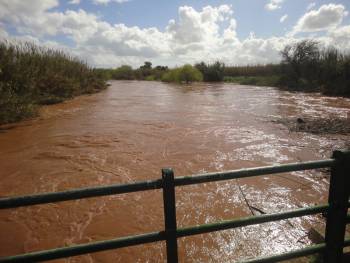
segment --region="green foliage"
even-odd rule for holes
[[[224,76],[234,77],[241,76],[264,76],[279,75],[281,72],[281,68],[280,64],[268,64],[266,65],[256,65],[236,66],[229,66],[231,67],[226,66],[224,70]]]
[[[151,76],[148,76],[144,79],[147,81],[155,81],[156,79],[154,75],[149,75]]]
[[[132,67],[127,65],[123,65],[118,68],[114,69],[112,73],[112,77],[113,79],[126,80],[131,80],[135,79],[135,76]]]
[[[321,54],[320,72],[319,77],[320,83],[320,87],[323,93],[330,95],[350,96],[350,55],[345,55],[334,49],[329,49]]]
[[[310,40],[304,40],[292,45],[287,45],[281,53],[282,57],[282,63],[281,61],[283,75],[282,82],[290,88],[294,89],[305,90],[316,90],[318,87],[317,78],[319,70],[319,61],[320,53],[317,42]]]
[[[223,81],[225,69],[225,64],[218,61],[212,64],[206,64],[203,62],[196,64],[195,66],[203,75],[203,80],[209,82],[216,82]]]
[[[136,69],[134,69],[128,65],[124,65],[115,69],[96,69],[97,75],[101,78],[105,80],[109,80],[113,79],[118,80],[161,80],[164,73],[168,71],[168,66],[157,66],[152,69],[152,63],[146,61],[143,65]]]
[[[167,82],[176,82],[181,83],[183,82],[188,83],[197,81],[201,81],[203,80],[203,76],[201,72],[196,68],[188,64],[187,64],[182,67],[173,69],[165,73],[162,78],[162,81]]]
[[[37,46],[30,43],[12,43],[2,41],[0,47],[0,124],[14,122],[35,115],[36,109],[36,105],[40,104],[53,103],[59,102],[77,95],[96,92],[106,87],[105,83],[99,73],[90,68],[83,62],[62,52]]]
[[[224,77],[224,82],[228,82],[235,83],[243,85],[249,85],[264,86],[277,87],[280,81],[280,76],[278,75],[273,75],[271,76],[244,76],[230,77],[228,76]]]
[[[282,71],[281,84],[290,89],[309,91],[321,91],[326,94],[333,95],[350,96],[350,55],[346,55],[333,48],[331,48],[324,50],[320,50],[317,42],[309,40],[305,40],[290,46],[286,46],[282,53]]]
[[[14,92],[12,88],[10,88],[7,84],[0,82],[0,124],[16,122],[24,118],[28,118],[37,115],[37,108],[31,101],[28,97],[24,96],[20,96]]]

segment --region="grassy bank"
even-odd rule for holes
[[[41,47],[28,43],[20,43],[0,42],[0,124],[4,124],[18,121],[36,115],[38,106],[44,104],[51,104],[60,102],[78,95],[94,93],[106,88],[106,84],[103,78],[99,72],[90,67],[84,62],[61,51]]]
[[[230,77],[228,76],[224,77],[224,82],[237,83],[235,84],[246,85],[265,86],[275,87],[279,85],[280,81],[280,76],[278,75],[273,75],[271,76],[240,76]]]

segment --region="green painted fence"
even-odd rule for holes
[[[38,262],[74,256],[101,251],[162,241],[166,241],[167,262],[178,262],[177,239],[188,236],[241,227],[297,217],[322,213],[326,216],[326,225],[325,242],[319,244],[277,255],[249,260],[244,262],[276,262],[322,252],[324,262],[342,262],[343,248],[350,245],[350,239],[344,240],[346,224],[350,222],[347,212],[350,205],[349,201],[350,181],[350,152],[334,151],[331,159],[253,168],[180,177],[175,177],[172,169],[163,169],[161,179],[128,184],[123,184],[77,189],[59,192],[46,193],[27,196],[11,197],[0,199],[0,209],[6,209],[87,198],[158,189],[163,189],[163,200],[165,229],[161,231],[77,245],[0,258],[0,262]],[[256,176],[322,168],[331,168],[328,204],[309,207],[278,213],[260,215],[182,228],[177,228],[176,217],[175,187],[187,185]]]

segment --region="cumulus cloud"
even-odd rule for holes
[[[179,18],[178,22],[175,22],[175,20],[170,20],[167,27],[167,31],[171,36],[174,41],[181,44],[186,44],[196,42],[203,42],[207,43],[215,39],[218,35],[219,23],[229,18],[230,15],[232,15],[232,10],[230,6],[226,5],[222,5],[218,7],[214,7],[208,6],[204,7],[200,13],[191,7],[185,6],[180,7],[178,12]]]
[[[330,38],[331,44],[334,45],[335,45],[341,49],[341,50],[350,52],[350,25],[346,25],[348,26],[343,26],[329,32],[328,35]]]
[[[307,7],[307,10],[309,10],[313,9],[316,5],[316,3],[315,2],[311,2]]]
[[[69,4],[76,5],[80,4],[80,0],[73,0],[69,1]]]
[[[59,12],[53,9],[59,5],[57,0],[32,0],[31,5],[26,5],[20,0],[14,0],[6,3],[0,0],[0,38],[12,38],[5,30],[7,24],[17,31],[17,39],[30,41],[66,50],[85,59],[94,66],[107,67],[113,67],[123,64],[138,66],[146,60],[150,60],[155,64],[159,64],[172,66],[203,61],[209,62],[220,60],[228,64],[240,65],[249,64],[278,62],[280,58],[279,51],[286,45],[301,40],[293,35],[265,38],[259,38],[252,34],[247,38],[242,40],[238,38],[236,30],[239,25],[235,18],[232,6],[228,5],[212,6],[207,6],[197,10],[189,6],[181,6],[178,10],[178,16],[174,19],[170,19],[164,31],[154,27],[144,28],[122,24],[110,24],[94,14],[81,10],[68,10]],[[344,49],[349,46],[350,26],[338,27],[334,30],[328,31],[324,37],[317,39],[326,44],[334,44]],[[69,38],[72,44],[67,46],[59,42],[46,40],[55,38],[57,36]],[[311,27],[306,18],[298,30],[304,30]],[[333,9],[345,16],[345,9],[339,9],[339,5],[334,5]],[[323,16],[324,11],[318,10],[319,15]],[[318,22],[317,30],[320,26]]]
[[[288,17],[288,15],[287,14],[283,15],[280,19],[280,22],[283,23]]]
[[[298,21],[291,33],[293,35],[300,32],[313,32],[330,30],[335,28],[340,25],[343,19],[348,13],[343,5],[339,4],[329,4],[327,5],[323,5],[317,10],[312,10],[303,15]]]
[[[275,9],[280,9],[282,4],[285,1],[283,0],[269,0],[269,2],[265,5],[265,9],[269,10],[270,11],[277,10]]]
[[[107,5],[108,4],[111,2],[122,3],[132,1],[130,0],[93,0],[93,3],[98,5],[99,4]]]

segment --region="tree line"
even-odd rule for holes
[[[304,40],[291,45],[287,45],[281,52],[281,62],[275,64],[257,65],[235,66],[228,66],[219,61],[212,63],[199,62],[193,65],[188,64],[181,67],[177,67],[170,69],[166,66],[160,66],[152,67],[152,62],[146,62],[138,68],[134,69],[130,66],[124,65],[115,69],[99,69],[100,73],[107,79],[142,80],[156,80],[170,82],[184,82],[199,81],[216,82],[225,81],[251,85],[274,86],[290,90],[309,91],[315,91],[330,95],[350,96],[350,54],[342,52],[334,48],[330,48],[322,49],[317,41],[310,40]]]

